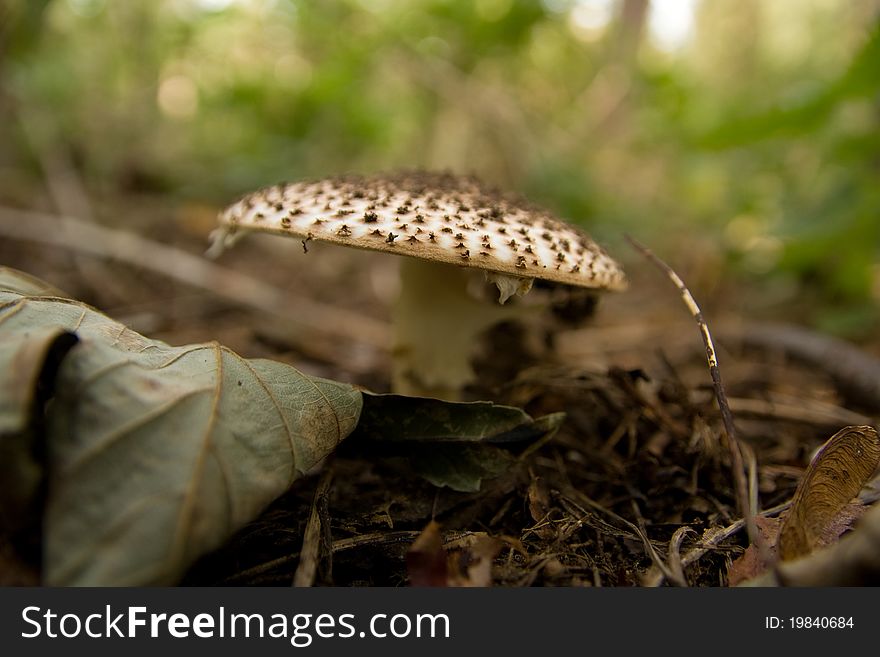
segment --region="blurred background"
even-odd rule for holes
[[[0,0],[0,211],[8,226],[28,220],[12,208],[75,217],[200,252],[218,209],[241,193],[282,180],[419,167],[471,173],[526,196],[583,225],[631,269],[649,269],[623,242],[625,232],[635,235],[673,263],[707,305],[752,318],[783,318],[870,343],[880,322],[880,1],[876,0],[176,0]],[[0,261],[46,277],[76,256],[0,233]],[[111,311],[129,296],[106,276],[96,285],[74,290]]]
[[[594,564],[571,572],[600,583],[634,584],[648,562],[639,555],[632,523],[648,521],[661,553],[675,526],[724,527],[738,517],[716,437],[721,432],[699,334],[676,289],[623,239],[629,233],[665,259],[687,282],[712,328],[739,434],[757,453],[764,508],[789,498],[814,448],[843,425],[876,423],[880,396],[880,322],[880,0],[0,0],[0,263],[39,277],[146,336],[178,345],[216,340],[244,356],[287,361],[306,372],[378,390],[389,390],[390,311],[397,291],[397,259],[372,253],[255,235],[213,261],[204,256],[218,211],[244,193],[282,181],[413,168],[446,169],[478,177],[535,201],[584,228],[623,264],[632,283],[627,293],[607,295],[587,323],[530,334],[505,324],[483,337],[477,392],[468,395],[523,407],[535,417],[564,409],[570,419],[528,464],[529,477],[550,489],[582,491],[631,521],[623,532],[586,521],[592,511],[553,508],[551,539],[531,527],[551,517],[531,491],[495,488],[473,505],[413,485],[375,456],[340,458],[333,507],[336,536],[422,529],[438,508],[446,527],[521,535],[532,556],[508,560],[510,582],[550,582],[573,583],[567,564]],[[303,479],[265,525],[259,524],[204,581],[300,551],[299,533],[312,507],[314,481]],[[336,583],[403,583],[403,553],[379,543],[333,557]],[[724,583],[727,561],[740,547],[730,542],[722,551],[710,550],[693,582]],[[858,344],[858,351],[828,347],[830,334]],[[577,560],[559,562],[564,540]],[[762,328],[784,322],[781,333]]]

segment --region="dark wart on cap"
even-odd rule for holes
[[[476,179],[444,173],[413,172],[383,176],[345,177],[277,185],[245,196],[221,213],[211,252],[217,254],[243,234],[254,231],[296,237],[306,242],[324,242],[408,256],[400,259],[401,291],[394,309],[393,388],[399,393],[455,399],[474,376],[470,363],[482,332],[499,322],[523,319],[538,310],[513,304],[503,305],[510,297],[526,295],[535,279],[582,288],[621,290],[627,286],[622,269],[583,231],[524,201],[481,185]],[[499,290],[498,305],[473,297],[471,275],[480,270]]]
[[[480,184],[476,179],[444,173],[415,173],[382,176],[334,178],[277,185],[247,195],[221,213],[220,221],[229,237],[240,229],[283,234],[480,269],[526,279],[537,278],[574,286],[619,290],[627,285],[621,268],[585,232],[518,198],[507,196]]]

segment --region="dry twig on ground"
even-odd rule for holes
[[[726,442],[731,458],[731,466],[739,509],[745,520],[751,542],[762,548],[763,544],[754,521],[757,511],[754,487],[749,485],[749,478],[756,479],[753,474],[750,478],[747,474],[743,456],[743,447],[738,441],[726,393],[722,383],[716,352],[710,331],[699,307],[684,282],[672,268],[649,249],[627,235],[628,240],[633,247],[665,273],[679,291],[683,300],[697,323],[704,343],[709,369],[726,434]]]

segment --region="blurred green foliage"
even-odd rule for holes
[[[156,193],[182,200],[226,201],[239,192],[276,181],[341,172],[367,172],[399,167],[449,168],[474,173],[543,202],[612,243],[627,229],[663,247],[706,245],[725,270],[773,289],[781,304],[799,300],[811,309],[806,316],[844,333],[877,327],[880,290],[880,37],[877,0],[662,0],[529,0],[0,0],[0,201],[23,203],[41,186],[47,153],[70,161],[92,196]],[[690,35],[671,47],[658,29],[677,3],[693,7]]]

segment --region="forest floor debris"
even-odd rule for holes
[[[407,585],[407,553],[432,521],[446,550],[464,556],[458,581],[476,581],[503,586],[727,585],[730,566],[748,547],[730,476],[729,452],[718,447],[722,428],[698,335],[664,279],[644,273],[635,275],[631,292],[601,304],[593,324],[556,333],[534,364],[507,380],[490,377],[480,395],[523,408],[534,417],[564,411],[568,418],[555,436],[473,494],[432,487],[399,461],[373,459],[344,443],[332,460],[333,481],[319,473],[304,478],[221,549],[202,559],[186,576],[186,584],[288,585],[294,580],[321,585]],[[755,453],[760,516],[775,516],[786,509],[814,450],[845,424],[876,424],[876,400],[853,394],[834,363],[817,352],[790,351],[783,340],[767,344],[766,336],[715,300],[708,309],[725,365],[724,375],[739,436]],[[382,350],[371,337],[354,347],[342,338],[321,341],[316,348],[277,327],[266,330],[265,308],[230,304],[229,295],[205,294],[178,277],[170,280],[154,267],[146,272],[123,259],[106,261],[129,291],[128,302],[101,309],[119,316],[156,315],[152,336],[174,344],[217,338],[244,354],[291,362],[304,371],[382,391],[390,378]],[[357,334],[359,317],[368,336],[387,320],[388,303],[394,292],[390,263],[376,264],[367,254],[285,253],[291,264],[284,274],[268,266],[262,244],[256,243],[235,251],[235,268],[305,305],[318,303],[348,313],[345,331]],[[68,245],[7,238],[0,242],[0,263],[34,274],[100,308],[106,301],[93,281],[80,279]],[[490,579],[465,564],[474,541],[486,535],[497,541],[494,556]],[[197,258],[203,246],[183,231],[165,233],[169,242]],[[303,258],[334,259],[335,278],[298,267]],[[304,548],[307,523],[315,513],[322,525]]]

